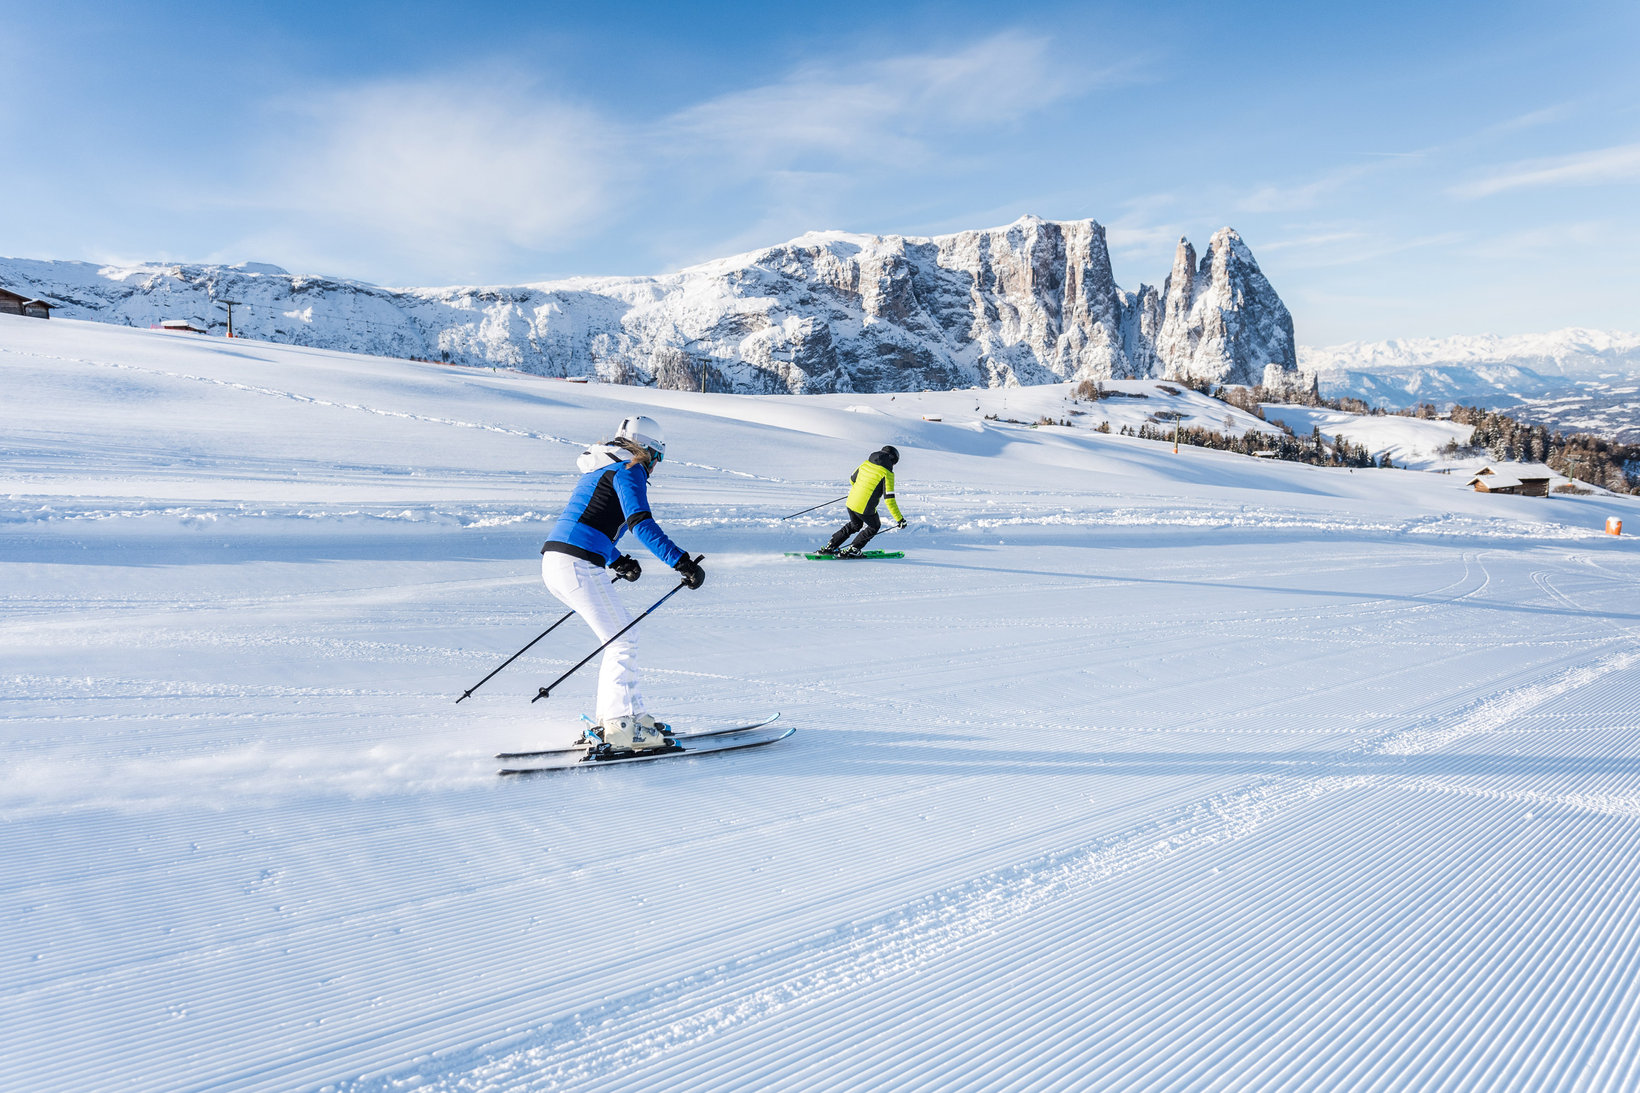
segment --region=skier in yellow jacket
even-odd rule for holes
[[[876,510],[880,500],[884,502],[898,529],[905,529],[906,523],[895,498],[894,467],[900,458],[897,449],[892,446],[885,446],[867,458],[850,477],[852,487],[846,498],[849,521],[833,535],[826,546],[818,550],[818,554],[845,557],[859,556],[863,548],[880,529],[881,522]],[[848,547],[839,549],[845,538],[858,531],[857,536]]]

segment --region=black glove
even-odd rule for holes
[[[902,517],[897,522],[895,526],[895,530],[904,530],[907,526],[907,521]]]
[[[641,575],[641,567],[637,560],[629,555],[621,555],[610,567],[617,578],[635,582]]]
[[[685,584],[692,590],[700,588],[705,579],[705,573],[696,560],[685,554],[673,567],[682,577]]]

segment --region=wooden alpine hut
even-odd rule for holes
[[[0,287],[0,314],[12,314],[42,318],[50,318],[49,311],[61,305],[58,305],[41,299],[23,295]]]

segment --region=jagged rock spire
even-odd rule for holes
[[[1291,316],[1237,232],[1227,227],[1215,232],[1199,265],[1188,241],[1181,238],[1173,267],[1163,291],[1163,321],[1157,336],[1157,354],[1169,378],[1206,380],[1223,383],[1258,384],[1268,363],[1296,369],[1296,347]]]

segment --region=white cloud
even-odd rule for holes
[[[1050,41],[1006,32],[954,53],[909,55],[849,66],[805,66],[782,81],[723,96],[693,106],[666,120],[655,136],[676,155],[725,157],[743,165],[784,167],[815,157],[874,162],[924,161],[941,154],[938,137],[956,131],[1006,125],[1104,79],[1112,78],[1053,57]]]
[[[560,254],[626,221],[645,220],[650,234],[664,241],[668,222],[715,223],[726,206],[736,209],[731,238],[713,240],[697,228],[661,248],[681,256],[724,253],[720,247],[758,245],[834,222],[860,186],[888,184],[903,174],[963,170],[990,135],[1091,87],[1129,77],[1142,60],[1101,72],[1046,38],[1004,32],[958,49],[799,67],[780,79],[703,101],[664,117],[623,120],[554,97],[529,79],[465,73],[422,81],[396,80],[332,89],[283,106],[279,137],[262,148],[264,185],[247,205],[274,216],[292,245],[282,251],[285,261],[332,262],[345,253],[374,252],[378,266],[434,278],[510,264],[522,254]]]
[[[1570,113],[1570,104],[1557,104],[1557,105],[1528,112],[1499,123],[1485,132],[1489,134],[1497,134],[1510,133],[1560,121]]]
[[[1613,221],[1592,220],[1575,222],[1564,222],[1526,228],[1483,239],[1471,248],[1471,253],[1486,259],[1523,262],[1565,255],[1576,248],[1596,248],[1608,246],[1623,235],[1621,227]]]
[[[1264,185],[1239,199],[1235,204],[1239,211],[1257,213],[1284,213],[1313,208],[1337,193],[1368,179],[1415,170],[1431,153],[1431,148],[1402,152],[1360,151],[1353,154],[1365,162],[1351,162],[1328,170],[1307,182],[1290,185]]]
[[[1125,253],[1162,251],[1170,253],[1177,244],[1180,238],[1188,234],[1179,224],[1155,224],[1113,223],[1106,226],[1107,244],[1111,251]]]
[[[1362,234],[1363,244],[1358,238],[1353,246],[1327,248],[1306,259],[1301,250],[1297,255],[1285,259],[1287,266],[1296,269],[1312,269],[1340,267],[1367,263],[1417,250],[1446,247],[1463,242],[1465,237],[1460,233],[1449,231],[1406,239],[1400,239]]]
[[[1242,198],[1236,205],[1240,211],[1256,213],[1283,212],[1312,208],[1324,197],[1338,190],[1359,178],[1383,167],[1386,160],[1373,163],[1353,165],[1335,169],[1307,183],[1288,186],[1265,185]]]
[[[1486,177],[1450,188],[1449,193],[1462,198],[1478,198],[1516,189],[1550,186],[1632,182],[1640,179],[1640,144],[1630,144],[1559,157],[1519,161],[1499,168]]]
[[[1318,233],[1296,238],[1260,243],[1260,252],[1276,252],[1293,249],[1304,250],[1318,248],[1329,248],[1341,243],[1352,242],[1368,237],[1365,232],[1350,230]]]
[[[274,185],[263,193],[260,203],[308,216],[319,235],[363,236],[414,261],[481,264],[504,248],[549,248],[583,232],[607,208],[620,167],[620,140],[604,121],[588,110],[537,96],[526,85],[502,80],[379,83],[337,90],[299,104],[297,126],[272,155]]]

